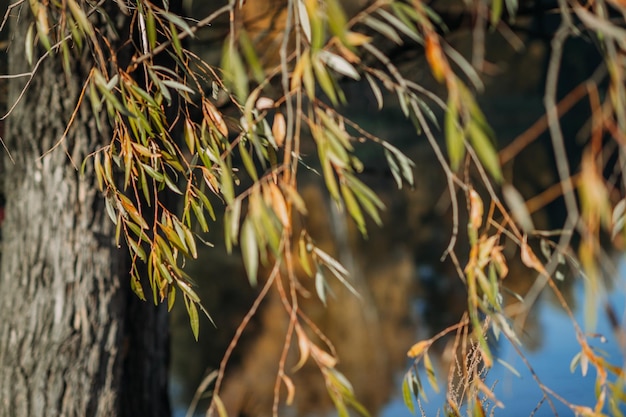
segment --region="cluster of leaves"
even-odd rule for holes
[[[167,1],[161,7],[144,0],[133,5],[120,1],[115,5],[77,1],[47,2],[29,1],[35,20],[25,39],[28,62],[34,62],[38,43],[48,51],[40,59],[60,49],[67,75],[71,74],[72,54],[88,50],[93,62],[75,112],[88,102],[95,116],[107,111],[113,131],[111,143],[93,152],[93,168],[110,217],[116,225],[116,240],[125,242],[132,257],[131,286],[140,298],[146,298],[140,262],[147,264],[148,285],[154,302],[173,304],[178,291],[183,295],[194,336],[198,338],[200,302],[190,277],[183,271],[184,259],[197,257],[197,231],[208,232],[207,217],[215,218],[212,195],[224,201],[225,246],[239,244],[250,283],[256,285],[260,266],[274,262],[274,271],[286,270],[290,289],[298,288],[290,249],[299,233],[298,261],[313,279],[320,300],[326,303],[326,271],[355,292],[348,282],[348,270],[316,245],[305,230],[294,231],[294,217],[306,215],[306,207],[297,190],[297,168],[303,161],[299,144],[304,137],[312,136],[328,191],[338,205],[345,208],[365,236],[365,214],[380,223],[381,199],[357,176],[364,166],[355,155],[355,144],[364,136],[382,146],[398,185],[413,182],[412,162],[392,145],[364,132],[335,109],[346,100],[339,81],[344,77],[356,79],[366,76],[382,108],[381,84],[398,95],[406,115],[425,124],[424,111],[433,117],[423,98],[424,89],[405,79],[359,26],[399,41],[398,30],[422,44],[422,28],[432,31],[428,15],[421,4],[378,2],[349,22],[337,1],[290,1],[287,8],[291,24],[286,27],[279,65],[265,68],[244,28],[232,31],[223,44],[222,76],[180,42],[222,14],[235,15],[242,5],[235,1],[196,23],[170,12]],[[337,359],[310,343],[309,351],[320,367],[337,408],[346,412],[346,404],[366,413],[354,397],[349,384],[333,366]],[[127,15],[129,39],[135,39],[130,56],[106,36],[115,32],[113,12]],[[225,92],[239,116],[226,119],[206,90]],[[296,317],[296,298],[283,300],[291,318],[291,329],[302,325]],[[166,194],[180,195],[184,203],[180,214],[166,203]],[[360,55],[368,54],[383,64],[384,70],[365,65]],[[271,96],[272,85],[282,86],[282,93]],[[244,171],[239,171],[232,162],[235,158],[242,162]],[[167,54],[168,66],[161,65],[159,54]],[[282,367],[279,373],[289,388],[289,381]],[[252,180],[250,187],[240,189],[246,179]]]
[[[578,415],[602,416],[607,404],[612,415],[622,415],[624,377],[623,366],[612,364],[592,347],[586,334],[576,322],[566,302],[552,278],[564,279],[555,267],[563,263],[565,254],[576,272],[584,276],[586,329],[593,331],[605,280],[602,265],[608,256],[602,248],[603,236],[610,234],[619,247],[624,228],[624,177],[620,168],[611,168],[612,158],[623,160],[623,149],[620,139],[623,135],[624,80],[623,63],[616,57],[625,45],[617,39],[617,33],[624,34],[624,18],[616,19],[605,26],[601,25],[610,9],[625,15],[623,2],[600,3],[589,7],[576,3],[561,2],[562,24],[554,39],[545,97],[548,123],[553,142],[561,184],[568,211],[568,219],[558,244],[542,237],[541,243],[548,262],[541,262],[527,243],[527,233],[536,233],[523,199],[511,185],[504,185],[501,192],[509,208],[503,207],[483,172],[483,167],[497,182],[502,180],[498,158],[490,146],[483,146],[493,135],[471,95],[452,75],[445,77],[450,69],[436,52],[427,55],[436,78],[447,80],[449,96],[445,118],[446,140],[451,169],[457,170],[469,149],[476,164],[492,201],[485,228],[480,230],[484,216],[482,199],[471,186],[466,189],[469,212],[468,233],[470,244],[469,258],[461,276],[465,281],[468,292],[468,309],[474,343],[485,367],[490,368],[494,362],[486,338],[498,338],[501,333],[515,346],[521,346],[511,321],[515,316],[505,315],[502,306],[502,280],[507,274],[507,264],[502,254],[503,236],[519,245],[521,262],[539,275],[540,282],[547,282],[573,323],[581,350],[572,360],[572,373],[580,362],[583,376],[591,363],[596,371],[596,403],[594,407],[571,404],[556,396]],[[564,148],[556,100],[558,75],[564,39],[590,32],[602,45],[605,60],[595,74],[585,83],[592,113],[589,139],[577,176],[571,174]],[[427,359],[427,350],[436,338],[420,342],[408,354],[416,359],[415,363],[423,362],[430,379],[432,368]],[[405,401],[411,407],[408,394],[415,394],[421,389],[416,369],[405,377]],[[493,393],[475,376],[465,379],[470,386],[475,386],[488,398],[493,399]],[[577,260],[571,256],[570,239],[577,232],[581,237]],[[493,2],[491,12],[491,24],[497,24],[502,11],[500,2]],[[524,317],[534,300],[520,298]],[[448,391],[448,401],[453,415],[461,415],[452,405],[452,390]],[[553,392],[539,383],[548,402]],[[513,15],[517,5],[507,1],[508,13]],[[615,321],[614,330],[618,339],[624,334]],[[600,84],[608,83],[606,94],[602,95]],[[577,16],[580,24],[573,24],[572,13]],[[607,170],[614,174],[608,181],[605,177]],[[484,415],[484,411],[473,410],[474,415]],[[572,184],[576,184],[579,192],[575,196]],[[497,222],[494,212],[505,220]],[[443,62],[436,71],[435,61]],[[616,378],[612,382],[608,374],[613,374]],[[488,334],[484,323],[490,323]]]
[[[458,223],[457,185],[465,191],[469,212],[468,231],[470,247],[468,263],[458,270],[468,289],[468,307],[475,352],[487,369],[494,363],[486,336],[503,334],[515,345],[520,344],[502,306],[502,281],[508,273],[502,249],[505,236],[519,246],[522,262],[546,279],[557,294],[549,269],[540,262],[526,241],[533,224],[513,187],[503,187],[507,210],[491,184],[504,182],[492,132],[471,91],[482,87],[477,71],[444,41],[445,25],[427,5],[415,0],[380,0],[348,19],[338,0],[287,0],[284,13],[284,25],[277,59],[260,56],[253,36],[235,22],[245,2],[232,1],[200,21],[187,19],[147,0],[110,4],[73,0],[28,2],[34,20],[24,40],[27,60],[34,64],[39,44],[47,51],[39,59],[59,50],[66,73],[71,74],[72,54],[87,50],[94,61],[76,110],[88,102],[94,115],[106,111],[114,132],[110,143],[93,153],[93,167],[119,242],[125,242],[133,259],[131,286],[140,297],[145,298],[140,261],[145,263],[152,300],[173,305],[177,291],[182,293],[194,335],[198,338],[198,309],[205,311],[183,266],[186,258],[197,258],[198,232],[208,232],[216,199],[224,203],[224,240],[228,249],[239,244],[250,284],[257,285],[262,265],[273,271],[263,285],[277,285],[289,320],[285,353],[296,335],[302,366],[310,357],[319,366],[339,415],[348,415],[347,405],[366,415],[347,380],[336,370],[337,358],[329,342],[326,350],[313,342],[305,328],[325,340],[298,307],[299,284],[295,272],[298,266],[313,280],[320,301],[326,303],[329,273],[352,291],[346,268],[317,246],[307,231],[294,227],[308,210],[298,191],[298,169],[304,165],[318,165],[332,200],[348,213],[364,236],[367,216],[379,224],[383,201],[359,178],[363,165],[354,152],[365,139],[380,145],[398,186],[413,183],[413,163],[393,145],[364,131],[338,110],[346,101],[342,80],[366,80],[380,108],[385,107],[383,89],[397,97],[402,112],[426,136],[446,173],[454,216]],[[611,194],[626,188],[604,181],[603,136],[609,134],[620,143],[626,130],[624,74],[624,28],[605,19],[609,7],[624,12],[623,3],[566,4],[562,3],[563,24],[553,48],[557,56],[565,38],[585,30],[602,45],[606,60],[608,86],[605,102],[600,102],[597,86],[603,80],[591,80],[589,96],[594,110],[592,141],[580,174],[580,217],[564,156],[555,142],[555,153],[572,220],[568,227],[577,229],[583,238],[579,253],[592,295],[599,282],[600,236],[602,228],[613,228],[615,237],[624,232],[624,203],[614,206]],[[381,39],[398,44],[409,42],[422,48],[433,77],[447,88],[447,104],[400,71],[379,46]],[[224,43],[220,71],[200,58],[181,42],[222,15],[229,15],[232,27]],[[617,391],[621,384],[607,382],[606,368],[622,377],[620,369],[601,360],[588,345],[583,332],[577,327],[581,347],[580,366],[595,365],[599,375],[598,416],[608,390]],[[120,46],[112,43],[101,23],[113,25],[112,12],[128,15],[131,55],[123,61]],[[464,162],[473,162],[491,201],[486,220],[481,195],[456,173]],[[484,415],[478,392],[493,400],[476,365],[471,376],[465,375],[477,415]],[[434,339],[420,342],[408,353],[425,367],[431,386],[438,387],[428,351]],[[432,103],[445,109],[444,126],[448,159],[444,157],[429,124],[438,125]],[[549,74],[546,104],[551,133],[558,138],[559,128],[555,94],[548,91],[557,80]],[[505,5],[509,15],[516,13],[517,1],[492,1],[489,22],[498,26]],[[405,400],[423,391],[416,367],[405,377]],[[279,402],[280,384],[287,386],[289,404],[295,392],[282,360],[279,366],[275,403]],[[209,92],[226,93],[234,113],[226,117]],[[302,141],[309,139],[317,151],[316,161],[308,161],[302,151]],[[181,213],[167,205],[165,195],[174,193],[183,200]],[[218,396],[220,376],[216,382],[214,407],[223,412]],[[554,254],[565,254],[567,241],[556,246]],[[454,257],[455,231],[447,253]],[[159,64],[160,55],[167,55],[170,65]],[[558,76],[559,59],[550,62]],[[625,158],[620,146],[618,158]]]

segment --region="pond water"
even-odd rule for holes
[[[547,293],[537,303],[532,332],[526,336],[533,338],[531,348],[523,347],[524,354],[543,383],[564,399],[579,405],[593,406],[595,402],[594,388],[596,375],[591,366],[587,375],[583,378],[579,366],[574,372],[570,372],[570,361],[580,351],[570,319]],[[495,416],[530,416],[535,409],[535,417],[556,415],[545,401],[536,411],[542,397],[542,393],[528,370],[511,345],[507,341],[499,344],[495,350],[495,355],[513,367],[520,375],[516,375],[498,362],[489,373],[486,380],[488,386],[495,385],[495,393],[498,399],[504,403],[505,409],[496,409]],[[412,365],[407,359],[404,367],[395,370],[395,379],[388,382],[391,386],[387,400],[376,415],[383,417],[408,417],[413,416],[402,400],[400,386],[403,373]],[[612,363],[623,364],[623,354],[608,323],[604,318],[602,309],[599,313],[600,319],[596,330],[598,334],[604,336],[604,342],[597,338],[592,341],[592,345],[603,350]],[[612,290],[607,299],[623,321],[626,304],[626,261],[621,260]],[[185,384],[181,383],[179,375],[172,380],[172,397],[175,417],[183,417],[187,411],[186,402],[190,397],[190,392],[184,392]],[[443,392],[437,394],[425,384],[428,402],[421,401],[421,406],[427,417],[435,416],[445,401]],[[578,322],[583,323],[583,287],[580,281],[574,284],[571,305],[580,306],[573,311]],[[554,406],[560,416],[574,415],[563,403],[553,399]],[[425,300],[416,299],[417,311],[425,309],[419,305],[424,304]],[[425,330],[416,328],[415,334],[423,334]],[[352,381],[356,386],[364,381]],[[200,410],[196,415],[204,415],[204,410]],[[306,390],[307,386],[297,388]],[[204,362],[198,357],[199,364]],[[259,375],[259,380],[265,379]]]
[[[596,373],[591,366],[586,376],[582,376],[579,365],[573,373],[569,370],[571,361],[580,350],[570,318],[555,302],[542,302],[538,304],[537,328],[533,337],[541,337],[540,347],[532,350],[522,347],[525,356],[542,382],[565,400],[578,405],[593,407],[596,401],[595,390]],[[489,387],[495,386],[494,392],[499,400],[504,404],[505,409],[496,409],[495,416],[507,416],[520,417],[532,415],[539,417],[555,416],[548,403],[544,402],[538,407],[543,396],[541,391],[530,372],[513,347],[505,342],[498,346],[496,355],[516,370],[520,375],[516,375],[504,366],[497,362],[487,376],[486,383]],[[614,333],[605,317],[603,307],[598,312],[600,319],[595,332],[605,338],[598,337],[590,345],[602,349],[610,363],[624,366],[625,352],[621,350]],[[614,286],[606,300],[620,316],[622,326],[624,322],[626,303],[626,260],[622,259],[619,263],[619,268],[614,280]],[[380,413],[380,417],[408,417],[412,415],[403,402],[398,384],[398,393]],[[427,416],[434,416],[445,401],[444,392],[436,393],[429,387],[425,386],[428,401],[420,403]],[[579,306],[573,313],[578,323],[584,323],[583,302],[583,286],[581,281],[574,284],[574,305]],[[570,416],[574,413],[564,404],[553,398],[553,404],[559,416]],[[624,406],[621,411],[626,413]]]

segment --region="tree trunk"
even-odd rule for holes
[[[65,76],[58,57],[49,57],[39,68],[31,85],[7,121],[5,141],[11,154],[5,157],[3,177],[6,197],[6,217],[2,227],[3,241],[0,285],[0,417],[73,416],[166,416],[170,414],[167,392],[167,365],[168,333],[165,311],[140,301],[129,289],[127,252],[115,245],[114,226],[106,214],[102,195],[97,190],[90,162],[83,176],[78,170],[89,154],[110,141],[110,133],[97,131],[94,117],[87,104],[80,110],[67,137],[59,142],[73,111],[90,66],[77,58],[70,77]],[[26,2],[12,28],[8,72],[15,73],[29,71],[25,63],[23,42],[31,17]],[[23,78],[9,82],[9,105],[17,99],[24,84]]]

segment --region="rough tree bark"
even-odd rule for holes
[[[6,196],[6,217],[2,227],[2,259],[0,282],[0,417],[73,416],[165,416],[170,414],[167,393],[167,351],[168,333],[165,312],[139,300],[131,293],[127,273],[126,251],[115,247],[114,226],[106,215],[103,199],[95,185],[95,177],[88,168],[83,176],[78,169],[88,154],[110,141],[110,135],[98,132],[88,105],[82,107],[66,139],[58,143],[70,118],[89,67],[85,57],[74,61],[71,77],[66,77],[57,58],[48,59],[41,65],[29,89],[8,120],[4,139],[11,153],[5,156],[3,179]],[[24,56],[23,40],[30,20],[28,3],[23,3],[20,19],[13,22],[9,58],[9,73],[28,72]],[[25,80],[10,80],[8,103],[16,101]]]

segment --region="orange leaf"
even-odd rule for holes
[[[472,188],[469,193],[470,207],[470,223],[472,228],[476,231],[479,229],[482,224],[484,210],[483,203],[478,193]]]
[[[408,357],[414,358],[420,356],[423,352],[429,348],[433,341],[429,340],[423,340],[413,345],[409,350],[407,354]]]
[[[449,71],[449,67],[436,35],[432,33],[427,33],[425,40],[425,54],[433,75],[437,81],[442,83]]]

